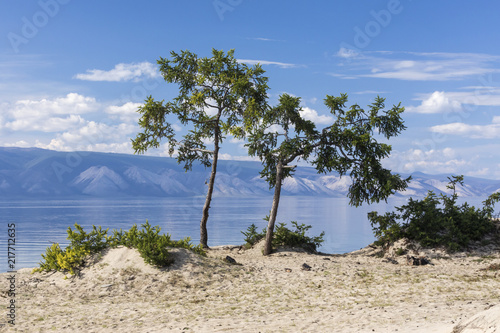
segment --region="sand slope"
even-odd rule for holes
[[[0,331],[35,332],[205,332],[451,332],[457,324],[500,302],[500,272],[486,270],[491,264],[500,263],[499,251],[477,255],[457,254],[451,258],[440,253],[433,253],[432,266],[408,266],[404,257],[394,257],[395,261],[375,256],[378,250],[370,248],[344,255],[313,255],[290,249],[281,251],[264,258],[259,247],[245,251],[237,247],[220,247],[209,251],[208,259],[182,249],[172,249],[176,261],[172,267],[162,270],[146,265],[136,250],[121,247],[106,252],[83,270],[79,277],[65,279],[62,273],[43,273],[30,274],[30,270],[20,270],[16,275],[18,292],[16,300],[19,305],[15,330],[4,325]],[[7,303],[5,278],[2,273],[0,301]],[[229,255],[242,265],[230,265],[221,260]],[[311,267],[310,272],[302,269],[304,262]]]
[[[460,323],[454,328],[453,333],[495,333],[500,332],[500,304],[487,310],[481,312],[475,315],[471,319],[464,320]]]

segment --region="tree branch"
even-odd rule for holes
[[[206,102],[205,101],[205,105],[206,105],[213,108],[218,108],[218,106],[213,105]]]
[[[197,148],[187,148],[183,142],[176,141],[172,141],[171,143],[174,147],[176,145],[181,146],[190,151],[197,151],[199,152],[213,154],[214,152],[215,151],[205,149]]]

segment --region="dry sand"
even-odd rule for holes
[[[408,266],[404,255],[390,260],[375,255],[379,250],[368,247],[359,251],[342,255],[313,255],[291,249],[283,249],[267,257],[262,257],[260,245],[248,250],[230,246],[211,249],[205,259],[183,249],[173,249],[175,264],[164,271],[146,265],[136,250],[121,247],[107,251],[81,271],[81,276],[65,279],[62,273],[31,273],[31,269],[20,270],[16,276],[17,300],[16,326],[2,325],[0,331],[35,332],[302,332],[451,332],[460,321],[464,322],[480,312],[500,303],[500,271],[485,270],[493,264],[500,264],[500,254],[497,248],[472,254],[459,253],[451,257],[439,251],[419,252],[430,257],[432,265],[420,266]],[[8,304],[5,274],[1,274],[1,304]],[[221,260],[229,255],[242,265],[232,265]],[[311,267],[310,271],[301,269],[304,263]],[[3,314],[0,324],[6,324]],[[476,329],[462,332],[482,332]]]

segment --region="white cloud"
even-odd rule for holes
[[[338,74],[340,78],[365,77],[403,80],[418,81],[437,81],[460,80],[467,77],[476,76],[500,72],[500,70],[497,66],[500,57],[486,54],[462,53],[427,53],[405,52],[365,52],[357,54],[345,49],[340,49],[338,55],[350,61],[341,65],[350,73]],[[351,73],[355,71],[355,76]]]
[[[239,59],[238,59],[236,60],[241,63],[245,63],[250,65],[254,65],[258,64],[263,65],[274,65],[278,66],[282,68],[292,68],[299,67],[299,65],[288,63],[278,62],[262,60]]]
[[[120,106],[114,105],[112,105],[106,108],[106,113],[111,114],[121,115],[126,114],[135,114],[140,106],[142,105],[142,103],[138,103],[128,102]]]
[[[113,117],[117,117],[123,121],[128,122],[136,122],[140,116],[138,112],[138,108],[143,104],[141,103],[128,102],[120,106],[116,105],[111,105],[106,108],[105,112]]]
[[[98,104],[94,98],[85,96],[75,93],[69,93],[64,97],[60,97],[52,99],[30,100],[21,100],[16,102],[12,113],[22,113],[22,114],[30,117],[39,115],[68,114],[81,114],[97,110]]]
[[[394,67],[394,69],[400,69],[413,68],[418,64],[414,61],[408,60],[405,60],[401,61],[395,62]]]
[[[316,124],[329,124],[333,122],[333,117],[324,115],[318,115],[317,111],[307,107],[303,107],[301,111],[299,111],[300,115],[303,119],[312,121]]]
[[[226,153],[221,153],[223,154],[219,154],[219,159],[224,160],[228,160],[247,161],[260,161],[260,159],[256,156],[234,156],[230,154]]]
[[[410,173],[418,171],[430,174],[462,174],[468,176],[474,176],[483,177],[491,179],[500,179],[500,170],[498,162],[498,152],[500,152],[500,146],[495,139],[493,143],[474,145],[460,145],[453,147],[427,149],[423,147],[409,149],[404,151],[398,150],[391,151],[391,156],[383,161],[384,166],[399,173]]]
[[[265,129],[265,133],[284,133],[284,130],[282,126],[275,124],[274,124]]]
[[[157,66],[149,62],[143,62],[139,63],[128,63],[130,64],[122,63],[118,64],[112,69],[108,71],[96,69],[87,70],[87,73],[83,74],[76,74],[75,78],[82,80],[93,81],[111,81],[115,82],[124,81],[138,81],[145,78],[154,78],[160,76]]]
[[[109,125],[93,121],[88,121],[82,126],[78,128],[68,130],[59,134],[47,144],[37,142],[36,147],[61,151],[99,151],[131,153],[130,136],[137,131],[137,127],[132,125],[123,123],[114,125]]]
[[[422,101],[419,106],[407,106],[406,111],[426,114],[439,113],[448,113],[453,112],[460,113],[462,117],[468,117],[470,112],[474,111],[476,106],[500,106],[500,88],[496,87],[478,86],[468,86],[461,89],[468,91],[458,91],[452,92],[436,91],[431,94],[420,94],[417,99]]]
[[[481,169],[468,172],[469,177],[470,176],[479,177],[487,177],[487,178],[491,177],[492,173],[490,169],[488,168],[481,168]]]
[[[431,95],[422,100],[422,104],[416,107],[410,106],[405,108],[409,112],[413,112],[427,114],[440,113],[453,112],[457,112],[462,110],[462,106],[460,102],[451,99],[447,96],[445,92],[439,91],[434,91]]]
[[[338,78],[346,80],[354,80],[359,78],[356,76],[348,75],[337,73],[327,73],[327,75]]]
[[[280,40],[268,38],[258,37],[254,37],[256,38],[248,38],[246,39],[253,40],[261,41],[272,42],[284,42],[284,40]]]
[[[92,146],[90,150],[92,151],[103,152],[109,152],[118,153],[129,154],[133,151],[132,146],[130,140],[124,142],[110,143],[98,143]]]
[[[99,143],[91,144],[89,143],[80,145],[76,147],[69,145],[61,138],[57,138],[51,140],[49,144],[44,144],[37,142],[35,146],[38,148],[40,148],[61,151],[85,151],[108,152],[130,154],[132,151],[131,142],[127,141],[115,143]]]
[[[31,147],[31,145],[29,143],[24,140],[20,140],[13,143],[8,143],[4,142],[0,144],[1,146],[6,147],[20,147],[22,148]]]
[[[236,137],[231,137],[231,140],[230,138],[229,142],[234,143],[240,144],[245,142],[245,140],[244,139],[234,138]]]
[[[460,173],[465,167],[474,167],[473,161],[465,159],[459,156],[455,149],[448,147],[443,149],[433,149],[425,151],[421,149],[410,149],[403,152],[397,151],[393,151],[388,159],[384,160],[384,165],[398,172],[409,173],[419,171],[432,174],[447,173]]]
[[[318,98],[314,97],[313,97],[309,99],[309,102],[312,104],[316,104],[316,103],[318,100]]]
[[[76,93],[71,93],[63,97],[50,99],[32,100],[21,100],[11,104],[3,104],[2,108],[5,114],[4,121],[4,127],[16,131],[32,131],[55,132],[82,125],[84,121],[80,115],[98,110],[99,105],[94,98],[83,96]]]
[[[216,108],[210,107],[208,107],[204,109],[205,113],[209,116],[214,116],[218,114],[218,109]],[[209,104],[213,104],[211,102],[213,101],[208,101]]]
[[[430,131],[443,134],[464,136],[476,139],[489,139],[500,138],[500,123],[495,123],[487,125],[471,125],[458,122],[453,123],[434,126],[430,128]],[[496,121],[497,119],[493,119]]]
[[[10,129],[14,131],[30,131],[53,132],[58,132],[69,128],[73,128],[84,123],[84,119],[78,115],[70,115],[64,118],[58,117],[51,117],[43,120],[41,119],[30,119],[26,118],[20,119],[15,120],[6,124],[5,127]]]
[[[80,144],[95,144],[105,142],[112,142],[128,136],[137,131],[137,126],[125,123],[114,125],[109,125],[93,121],[89,121],[86,125],[72,131],[66,131],[59,136],[67,143]]]
[[[468,87],[462,89],[467,89],[470,91],[452,92],[448,92],[447,96],[464,104],[483,106],[500,106],[500,88],[496,87]]]
[[[355,51],[355,50],[342,47],[341,47],[337,53],[336,55],[339,57],[347,59],[353,58],[358,56],[359,54],[359,52]]]
[[[202,143],[206,145],[206,146],[210,146],[214,145],[214,138],[211,137],[209,138],[206,137],[201,139]]]
[[[65,147],[63,140],[59,139],[52,139],[49,144],[44,144],[41,142],[37,140],[35,147],[45,149],[47,149],[59,151],[71,151],[75,150],[70,147],[66,146]],[[84,150],[86,149],[82,149],[80,150]]]

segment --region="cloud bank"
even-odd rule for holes
[[[159,77],[159,74],[157,66],[149,62],[142,62],[140,63],[128,63],[130,64],[122,63],[118,64],[111,70],[90,69],[85,73],[76,74],[75,78],[80,80],[93,81],[107,81],[111,82],[130,81],[138,81],[142,79]]]

